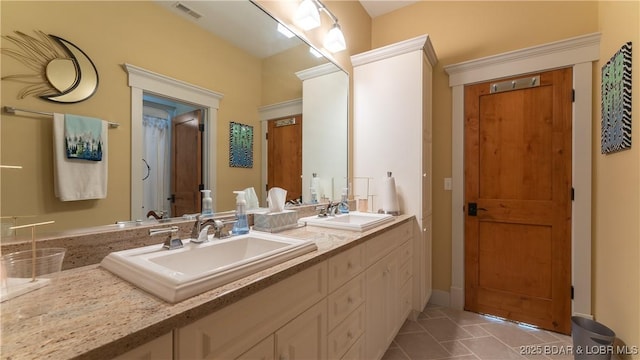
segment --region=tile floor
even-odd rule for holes
[[[385,354],[382,360],[416,360],[429,359],[484,360],[534,359],[573,360],[573,355],[568,352],[572,343],[571,337],[556,333],[523,326],[478,314],[429,304],[415,322],[407,320]]]

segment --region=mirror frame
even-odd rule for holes
[[[128,74],[128,84],[131,89],[131,192],[130,196],[131,210],[131,220],[145,219],[143,208],[143,183],[142,168],[139,160],[143,158],[143,143],[134,139],[141,139],[143,135],[143,96],[145,92],[161,96],[168,97],[206,109],[203,157],[203,183],[206,189],[216,189],[216,147],[212,140],[217,138],[217,114],[223,94],[194,85],[126,63],[122,65]],[[214,203],[214,212],[216,211]]]

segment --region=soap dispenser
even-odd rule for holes
[[[243,234],[247,234],[249,231],[248,221],[246,211],[246,204],[245,195],[244,191],[234,191],[235,194],[237,194],[236,201],[236,215],[235,213],[237,219],[232,229],[232,234],[237,235]]]
[[[212,210],[212,205],[211,190],[201,190],[202,194],[203,194],[202,201],[201,211],[202,215],[210,215],[213,213]]]

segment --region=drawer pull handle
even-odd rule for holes
[[[350,295],[347,299],[348,304],[352,304],[353,302],[353,300],[351,296]]]
[[[353,268],[353,264],[349,261],[347,264],[347,269],[351,269]]]
[[[347,336],[348,339],[352,339],[353,337],[353,335],[351,331],[348,331]]]

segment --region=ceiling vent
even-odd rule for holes
[[[196,19],[198,19],[202,17],[202,15],[183,4],[179,2],[174,3],[174,7],[183,12]]]

